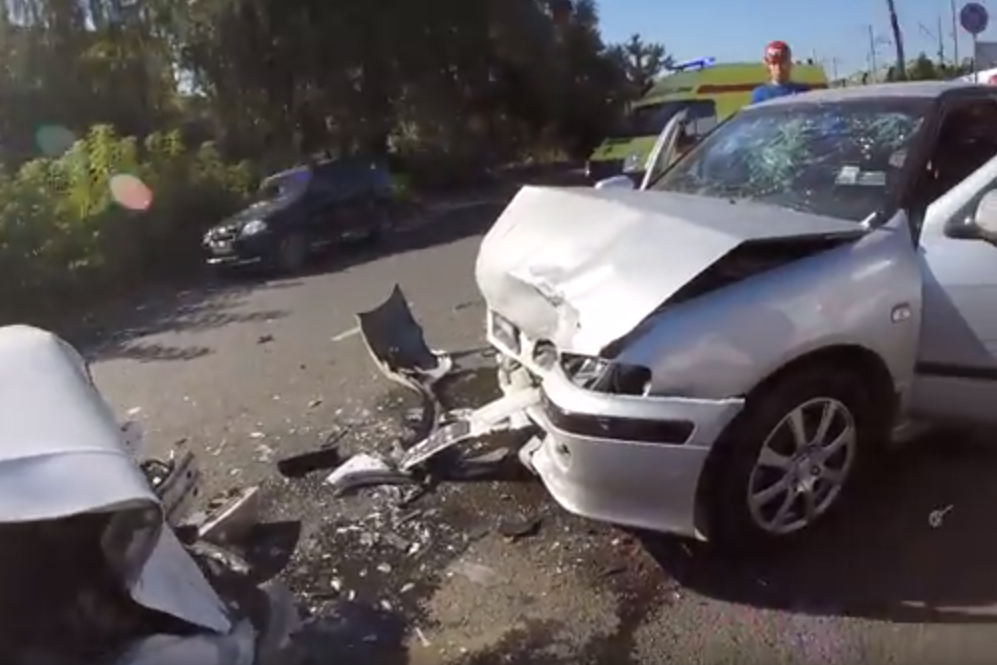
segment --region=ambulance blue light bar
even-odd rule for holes
[[[669,69],[673,71],[682,71],[698,69],[702,69],[713,66],[715,62],[715,57],[704,57],[673,64]]]

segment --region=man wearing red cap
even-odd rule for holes
[[[770,75],[770,82],[755,88],[752,92],[750,104],[753,104],[780,97],[801,93],[809,90],[808,86],[790,81],[792,69],[792,54],[790,48],[784,41],[772,41],[766,47],[764,57],[764,63],[768,67]]]

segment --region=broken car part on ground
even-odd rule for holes
[[[201,548],[183,545],[174,530],[197,485],[196,463],[186,454],[176,462],[137,461],[141,451],[140,430],[133,423],[121,426],[91,380],[86,362],[68,343],[50,333],[28,326],[0,327],[0,437],[4,442],[0,456],[0,604],[5,613],[0,626],[0,648],[5,662],[20,663],[147,665],[254,665],[267,663],[295,626],[289,593],[278,585],[259,588]],[[246,495],[225,506],[226,513],[205,519],[206,535],[212,536],[238,516],[246,517]]]

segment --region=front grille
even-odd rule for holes
[[[217,227],[208,231],[205,238],[210,242],[230,242],[234,240],[238,237],[238,231],[236,227]]]

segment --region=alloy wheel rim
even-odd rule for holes
[[[853,415],[843,403],[831,398],[821,397],[812,399],[795,407],[777,424],[765,439],[748,481],[747,496],[750,516],[759,528],[774,535],[784,535],[798,531],[812,524],[834,504],[848,478],[856,454],[857,432]]]

